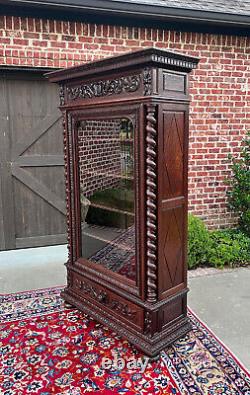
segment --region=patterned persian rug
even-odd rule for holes
[[[127,229],[122,231],[120,229],[120,234],[111,242],[113,243],[107,241],[107,245],[99,250],[99,251],[90,257],[91,261],[102,264],[109,269],[113,271],[123,275],[135,281],[136,277],[135,254],[135,228],[136,227],[132,226]]]
[[[125,340],[77,310],[65,305],[60,296],[60,288],[54,288],[0,296],[0,314],[1,318],[0,331],[1,362],[0,371],[0,395],[11,395],[38,394],[43,395],[118,394],[151,395],[170,394],[235,395],[250,395],[250,380],[247,372],[230,352],[193,313],[188,311],[194,330],[165,350],[157,362],[147,363],[144,372],[138,364],[128,365],[129,361],[145,361],[140,353]],[[122,370],[119,364],[103,365],[103,358],[112,360],[119,358],[127,363]]]

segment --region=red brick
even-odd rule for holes
[[[190,111],[190,143],[189,180],[190,208],[196,215],[204,216],[210,227],[235,223],[235,217],[228,213],[226,207],[226,188],[224,180],[229,168],[227,156],[229,152],[238,153],[241,140],[246,130],[250,128],[250,102],[246,88],[250,83],[249,61],[250,55],[250,39],[245,37],[237,37],[185,32],[176,32],[167,30],[149,29],[135,27],[99,25],[77,22],[44,20],[29,18],[6,17],[0,16],[0,42],[1,46],[0,59],[1,64],[16,65],[28,65],[38,67],[65,67],[115,54],[149,46],[176,49],[190,55],[198,56],[201,60],[197,70],[190,75],[191,106]]]
[[[29,43],[30,42],[26,39],[24,39],[14,38],[13,41],[14,44],[22,46],[27,46]]]
[[[32,45],[42,47],[47,47],[48,45],[48,41],[44,41],[34,40],[32,41]]]

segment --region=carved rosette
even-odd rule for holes
[[[157,267],[156,263],[157,257],[157,236],[156,213],[156,202],[157,180],[156,167],[157,169],[157,137],[155,112],[156,106],[148,103],[147,108],[147,113],[146,118],[147,122],[146,127],[146,200],[146,217],[147,233],[146,242],[147,250],[146,254],[147,270],[147,302],[157,302]]]

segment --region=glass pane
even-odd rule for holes
[[[135,218],[134,205],[134,132],[132,122],[125,118],[115,119],[91,120],[81,121],[78,130],[79,162],[82,239],[82,256],[111,270],[136,281],[135,254],[135,229],[134,222]]]

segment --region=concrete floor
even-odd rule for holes
[[[250,274],[250,268],[240,268],[229,272],[220,271],[215,274],[190,278],[189,283],[190,290],[188,298],[188,304],[197,314],[232,351],[243,363],[250,370],[250,296],[249,292]],[[64,285],[66,282],[66,275],[63,263],[67,260],[67,250],[66,246],[53,246],[49,247],[37,248],[22,250],[0,252],[0,293],[9,293],[42,288]]]
[[[202,321],[206,323],[213,332],[218,336],[250,371],[250,293],[249,289],[250,279],[250,267],[235,269],[231,272],[223,273],[223,271],[212,275],[200,277],[190,278],[189,283],[190,291],[188,295],[188,304],[191,308],[199,317]]]
[[[66,284],[66,271],[63,264],[67,259],[67,248],[64,244],[59,246],[54,246],[38,248],[34,248],[19,250],[4,251],[0,252],[0,294],[7,293],[19,292],[27,290],[44,288],[62,285]]]

